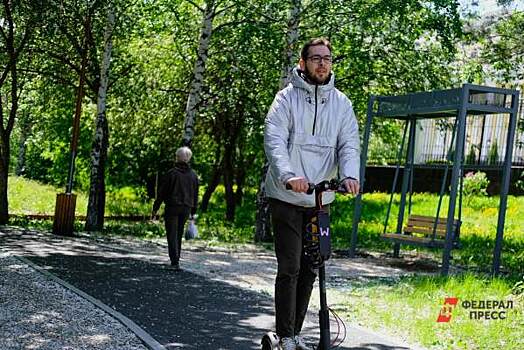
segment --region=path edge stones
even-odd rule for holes
[[[166,348],[156,340],[152,336],[139,326],[127,317],[119,312],[113,309],[99,300],[86,293],[58,277],[24,257],[15,255],[11,255],[11,256],[28,265],[49,279],[59,284],[65,288],[73,292],[82,298],[88,301],[108,314],[120,322],[140,339],[143,343],[146,346],[151,350],[166,350]]]

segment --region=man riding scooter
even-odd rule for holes
[[[310,350],[300,335],[316,275],[316,269],[307,260],[303,247],[304,227],[315,213],[315,198],[306,193],[312,182],[316,184],[336,177],[337,172],[347,193],[358,194],[359,187],[360,142],[357,123],[350,100],[341,92],[334,87],[334,75],[331,70],[332,64],[332,54],[331,45],[327,39],[317,38],[307,42],[302,49],[298,68],[294,69],[290,84],[276,95],[265,121],[264,143],[266,155],[270,164],[266,180],[266,193],[269,198],[278,267],[275,288],[276,331],[282,350]],[[335,198],[334,192],[324,192],[322,196],[323,208],[329,214],[329,205]]]

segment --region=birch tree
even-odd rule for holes
[[[221,53],[210,57],[206,71],[205,85],[202,97],[206,107],[201,113],[199,125],[211,138],[212,142],[202,146],[204,135],[196,135],[195,140],[195,147],[199,152],[208,152],[213,149],[213,162],[201,203],[200,210],[206,211],[211,197],[218,185],[222,182],[225,188],[226,212],[226,220],[235,221],[235,207],[242,204],[244,184],[250,173],[249,169],[260,152],[260,142],[255,142],[256,146],[249,145],[255,137],[251,131],[260,124],[261,109],[265,109],[267,97],[272,94],[261,82],[269,76],[280,76],[279,72],[273,72],[273,62],[280,61],[280,54],[274,54],[274,38],[277,38],[283,21],[288,15],[281,15],[282,4],[267,1],[257,3],[247,2],[237,3],[213,30],[213,46]],[[267,79],[273,82],[277,79]]]
[[[286,45],[283,51],[283,64],[279,88],[282,89],[288,84],[293,69],[297,64],[297,45],[299,38],[299,26],[302,7],[302,0],[291,0],[291,8],[287,24]]]
[[[208,51],[213,29],[213,21],[217,13],[216,8],[217,2],[214,0],[206,0],[204,9],[193,2],[191,2],[198,10],[202,12],[202,23],[200,31],[197,55],[193,71],[193,78],[190,87],[185,113],[185,117],[182,141],[182,145],[190,147],[194,137],[194,133],[196,116],[201,98],[206,63],[208,56]]]
[[[116,13],[123,16],[124,12],[132,5],[117,0],[105,1],[92,0],[82,3],[80,7],[70,2],[53,2],[51,22],[54,30],[47,33],[47,40],[37,47],[37,52],[46,58],[46,62],[38,73],[53,81],[59,86],[69,85],[74,87],[74,82],[82,70],[82,59],[85,49],[82,42],[86,41],[88,49],[85,54],[87,58],[85,72],[86,96],[98,106],[95,121],[95,130],[93,138],[90,159],[91,166],[90,173],[89,201],[87,211],[86,230],[90,231],[102,229],[105,205],[105,171],[109,142],[106,100],[109,87],[119,78],[126,77],[130,68],[124,65],[119,65],[113,79],[109,80],[109,70],[113,46],[112,42],[116,19]],[[85,32],[80,31],[78,24],[83,18],[88,18],[91,24]]]
[[[286,44],[283,50],[283,62],[279,86],[280,89],[284,88],[288,83],[290,75],[296,63],[297,43],[299,39],[299,26],[302,7],[302,0],[290,0],[291,7],[287,23],[286,40]],[[265,190],[265,179],[270,164],[266,161],[262,170],[261,180],[257,196],[257,209],[256,218],[255,241],[270,241],[272,238],[271,231],[269,205]]]
[[[88,231],[100,230],[103,228],[105,207],[105,166],[109,141],[108,128],[108,124],[106,116],[106,101],[108,86],[112,45],[112,37],[115,24],[115,10],[114,5],[110,3],[107,10],[107,19],[104,36],[104,45],[103,56],[100,71],[100,83],[98,91],[96,124],[93,142],[91,160],[91,174],[89,196],[85,229]]]

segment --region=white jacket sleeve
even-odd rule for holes
[[[266,117],[264,135],[264,149],[269,162],[270,167],[281,183],[285,184],[290,178],[296,176],[291,166],[288,150],[288,146],[290,131],[292,127],[292,121],[288,104],[282,90],[276,96]]]
[[[358,124],[351,104],[344,114],[341,128],[338,135],[337,146],[337,153],[339,161],[339,176],[341,180],[349,177],[359,180],[360,174],[360,142]]]

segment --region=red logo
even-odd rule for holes
[[[448,297],[450,298],[446,298],[438,316],[437,321],[438,322],[447,322],[451,321],[452,313],[458,302],[458,298],[454,297]]]

